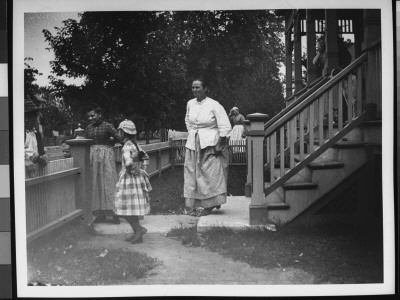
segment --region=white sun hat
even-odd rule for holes
[[[137,133],[135,124],[131,121],[126,119],[127,120],[122,121],[119,125],[118,129],[122,129],[125,132],[133,135]]]

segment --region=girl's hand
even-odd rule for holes
[[[141,174],[141,170],[139,169],[134,169],[136,170],[132,170],[131,174],[135,176],[139,176]]]

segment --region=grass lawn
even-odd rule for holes
[[[185,208],[184,202],[183,191],[184,178],[183,171],[183,166],[178,166],[173,169],[168,169],[162,173],[161,177],[155,176],[150,179],[153,189],[150,193],[150,199],[151,214],[182,214]],[[228,185],[228,194],[235,196],[244,195],[244,191],[246,180],[246,166],[229,166]]]
[[[94,233],[87,227],[76,222],[72,222],[65,225],[51,233],[34,241],[28,245],[27,251],[28,265],[28,285],[67,285],[71,286],[90,285],[106,285],[117,284],[121,282],[132,282],[137,279],[144,277],[148,271],[160,264],[157,260],[139,252],[123,249],[110,249],[106,251],[102,247],[86,248],[81,248],[80,243],[89,240],[94,237]]]
[[[329,283],[336,284],[376,283],[383,283],[383,260],[382,233],[381,228],[369,228],[346,224],[307,226],[296,227],[288,225],[279,229],[275,232],[267,231],[250,231],[236,232],[226,229],[215,229],[198,235],[195,228],[181,228],[173,229],[167,236],[181,240],[183,244],[191,246],[202,246],[238,261],[245,262],[253,266],[267,269],[276,268],[296,268],[301,269],[314,276],[316,284],[325,284]]]

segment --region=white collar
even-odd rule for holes
[[[205,98],[200,101],[197,100],[197,98],[195,98],[197,104],[199,104],[199,105],[205,102],[206,99],[207,101],[208,97],[206,96]]]

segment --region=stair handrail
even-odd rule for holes
[[[305,159],[297,164],[276,181],[266,188],[265,192],[265,196],[271,193],[278,187],[282,185],[294,175],[307,165],[310,163],[325,151],[331,147],[354,129],[362,124],[366,118],[367,113],[363,112],[362,114],[355,119],[341,131],[330,139],[320,147],[312,153],[308,155]]]
[[[322,76],[316,80],[308,87],[309,89],[305,91],[304,92],[299,98],[294,101],[289,105],[282,110],[272,118],[264,125],[264,129],[266,129],[276,122],[278,120],[292,109],[317,90],[330,79],[327,77],[322,77]]]
[[[264,136],[266,138],[270,136],[278,129],[284,125],[287,121],[291,119],[321,96],[327,90],[331,88],[340,82],[349,74],[356,68],[366,61],[368,57],[368,53],[364,53],[336,75],[325,83],[312,93],[305,99],[295,105],[291,107],[291,109],[286,111],[286,114],[282,116],[270,126],[266,127]],[[271,123],[269,121],[266,125]]]

